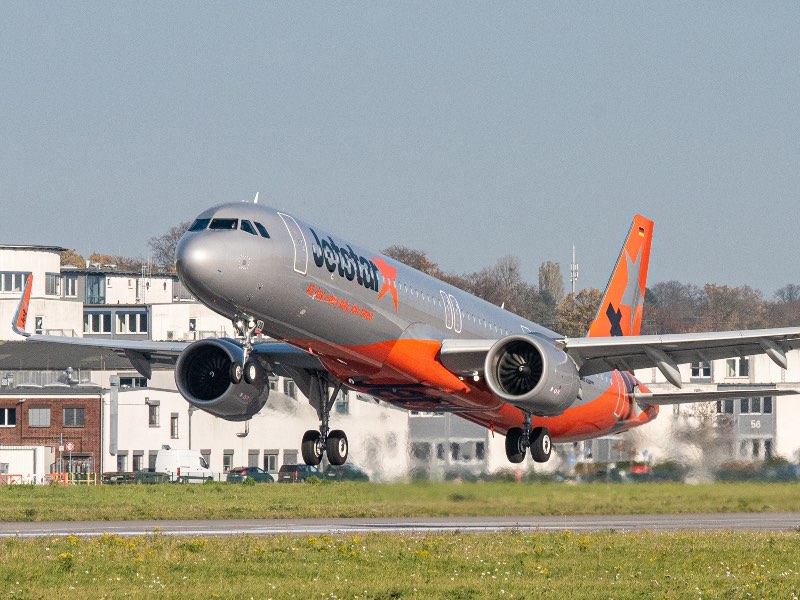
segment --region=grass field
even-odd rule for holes
[[[0,521],[179,519],[223,518],[317,518],[417,516],[561,515],[580,514],[644,514],[651,513],[800,511],[800,484],[722,483],[703,485],[689,485],[677,483],[606,484],[567,485],[554,483],[435,483],[401,484],[340,483],[320,482],[316,484],[265,484],[250,486],[220,483],[200,485],[130,485],[90,487],[70,486],[8,486],[0,488]]]
[[[800,533],[771,534],[746,533],[615,533],[577,534],[567,531],[547,534],[391,535],[296,537],[175,538],[158,534],[128,538],[108,535],[97,538],[62,537],[30,540],[10,539],[0,541],[0,578],[3,598],[50,599],[99,598],[449,598],[797,598],[800,593]]]

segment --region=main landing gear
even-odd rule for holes
[[[552,450],[552,442],[547,428],[541,427],[532,428],[532,415],[525,412],[525,419],[522,428],[517,427],[509,429],[506,435],[506,453],[509,461],[513,463],[520,463],[524,460],[526,452],[529,448],[534,462],[543,463],[549,460]]]
[[[236,361],[231,364],[230,378],[233,383],[236,384],[243,380],[249,384],[258,386],[266,383],[266,374],[257,360],[249,358],[252,351],[252,340],[254,335],[259,335],[263,328],[263,321],[257,321],[250,317],[241,318],[237,317],[232,320],[233,325],[239,336],[243,338],[243,358],[241,363]]]
[[[336,466],[342,465],[347,461],[349,447],[346,435],[341,429],[330,430],[329,425],[330,410],[341,388],[341,383],[335,382],[330,395],[328,395],[328,380],[324,374],[319,374],[313,381],[311,403],[316,409],[321,422],[319,430],[307,430],[302,438],[301,451],[304,462],[308,465],[319,465],[325,453],[330,464]]]

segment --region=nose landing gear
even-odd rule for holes
[[[549,460],[552,450],[552,442],[548,429],[543,427],[532,428],[532,417],[531,413],[525,413],[525,419],[522,428],[517,427],[509,429],[506,435],[506,452],[508,460],[513,463],[521,463],[525,457],[526,452],[529,448],[534,462],[543,463]]]
[[[237,317],[232,320],[233,325],[239,337],[243,338],[242,346],[243,348],[243,356],[242,363],[234,362],[231,366],[231,371],[230,375],[233,383],[239,383],[243,378],[246,383],[257,386],[263,385],[266,380],[266,374],[258,361],[250,358],[253,336],[261,334],[264,324],[262,320],[257,321],[251,317],[243,316],[245,317]]]

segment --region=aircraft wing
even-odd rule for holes
[[[584,377],[616,369],[631,371],[636,369],[658,367],[670,382],[681,388],[682,383],[677,365],[694,362],[762,354],[766,354],[782,368],[786,368],[786,352],[800,347],[800,327],[721,332],[634,336],[573,338],[554,339],[550,341],[573,358],[579,369],[580,375]],[[447,339],[443,341],[440,353],[440,358],[445,367],[459,375],[483,373],[485,356],[496,340],[482,340]]]
[[[174,367],[178,357],[192,342],[181,342],[88,338],[65,336],[33,335],[25,330],[32,285],[32,276],[28,276],[25,289],[11,323],[14,332],[26,338],[28,343],[46,344],[52,347],[60,345],[80,346],[110,350],[128,359],[136,370],[143,376],[150,378],[153,366]],[[305,351],[286,343],[273,340],[264,340],[253,344],[253,352],[265,358],[273,368],[283,366],[307,369],[325,369],[318,358]],[[240,343],[231,339],[232,343]]]
[[[37,335],[27,335],[26,342],[53,346],[62,345],[80,346],[106,349],[128,359],[136,370],[144,376],[150,378],[153,366],[174,367],[180,354],[192,342],[181,342],[87,338],[63,336]],[[298,348],[286,343],[272,340],[265,340],[253,344],[253,353],[263,357],[274,367],[281,366],[297,367],[307,369],[324,369],[318,358]]]
[[[766,354],[782,368],[786,368],[786,352],[800,347],[800,327],[719,332],[637,336],[627,337],[602,337],[567,339],[563,341],[564,349],[578,365],[581,376],[587,376],[616,369],[633,371],[640,368],[658,367],[671,382],[681,388],[677,365],[694,362],[762,354]]]
[[[727,390],[701,390],[673,392],[635,392],[635,400],[641,405],[669,405],[700,402],[714,401],[735,398],[792,395],[800,395],[800,390],[784,388],[779,389],[773,388],[756,388],[743,390],[738,388]]]

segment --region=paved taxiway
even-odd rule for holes
[[[446,532],[483,533],[514,530],[527,532],[578,531],[675,531],[679,530],[800,531],[800,512],[790,513],[740,513],[653,515],[548,516],[526,517],[468,517],[400,518],[295,519],[136,521],[16,522],[0,524],[0,537],[32,537],[69,535],[92,536],[106,533],[126,536],[151,534],[219,536],[226,535],[268,535],[291,534],[301,535],[374,533],[441,533]]]

